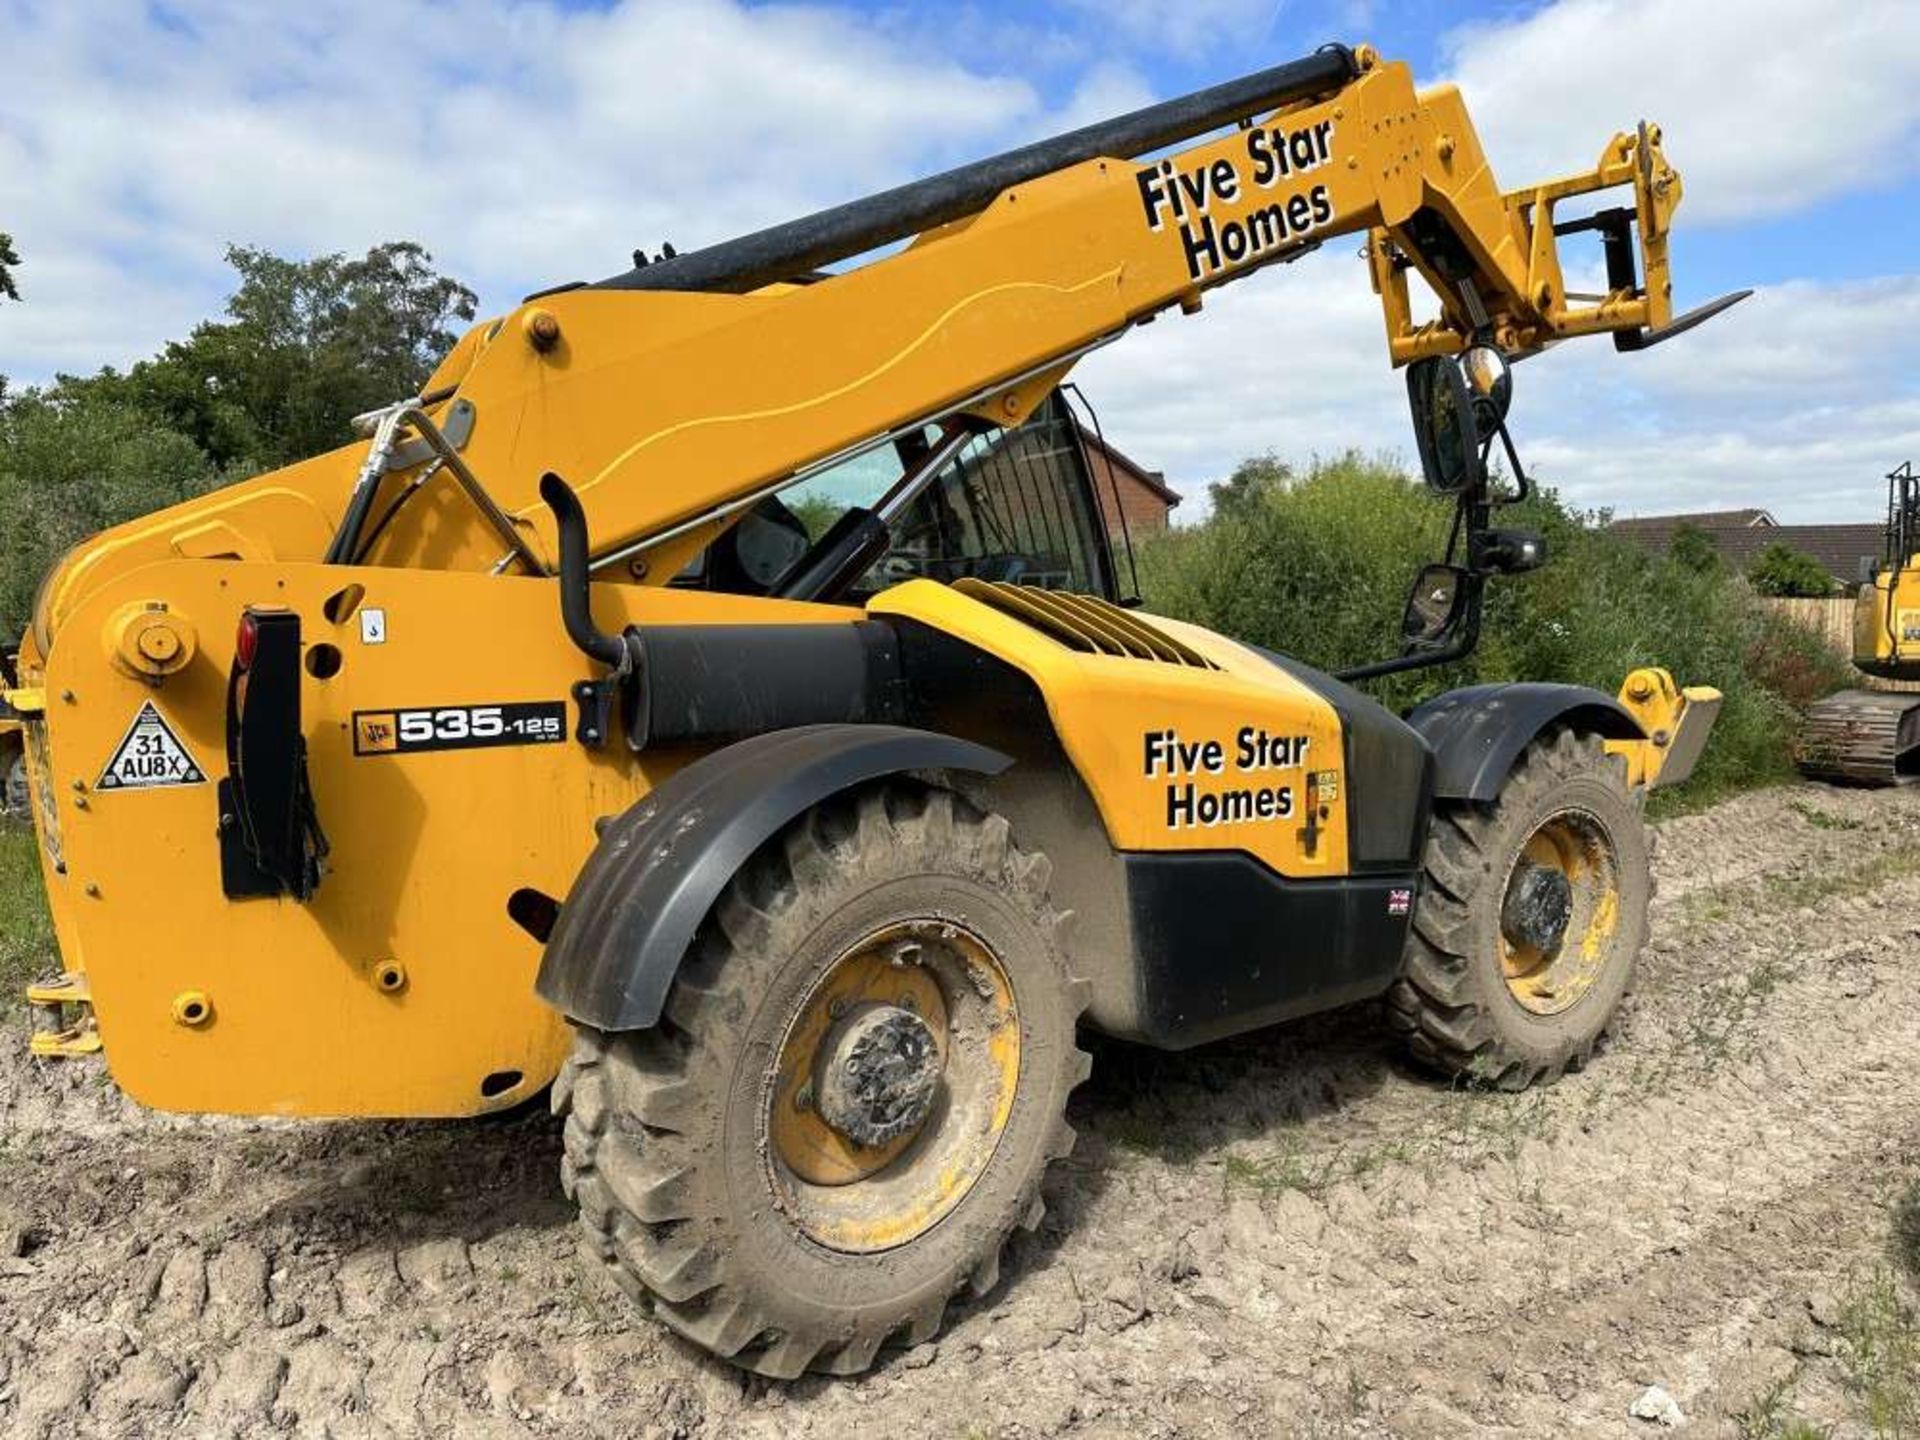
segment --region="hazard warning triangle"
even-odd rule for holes
[[[96,786],[100,791],[204,784],[206,776],[176,733],[151,701],[145,702],[107,764]]]

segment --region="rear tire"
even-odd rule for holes
[[[810,1368],[844,1374],[866,1370],[884,1344],[931,1339],[959,1288],[983,1295],[997,1283],[1002,1248],[1015,1227],[1035,1228],[1044,1212],[1039,1188],[1049,1163],[1072,1148],[1064,1103],[1091,1063],[1074,1038],[1087,987],[1068,973],[1047,891],[1049,863],[1014,846],[1006,822],[941,789],[893,781],[818,805],[755,856],[724,892],[671,988],[660,1025],[646,1032],[607,1034],[583,1028],[552,1096],[565,1125],[564,1188],[578,1202],[584,1249],[634,1299],[695,1344],[763,1375],[789,1379]],[[816,1184],[815,1151],[791,1151],[796,1127],[808,1142],[828,1138],[829,1083],[799,1085],[788,1059],[808,1034],[805,1075],[824,1078],[848,1051],[827,1044],[866,1013],[910,1011],[905,1026],[940,1039],[940,1087],[912,1130],[871,1144],[828,1146],[849,1169]],[[829,1012],[836,1030],[807,1029]]]
[[[1516,1091],[1585,1064],[1627,990],[1646,935],[1650,900],[1649,838],[1620,760],[1607,755],[1599,738],[1562,729],[1540,736],[1522,753],[1493,804],[1446,803],[1436,807],[1425,852],[1424,883],[1409,941],[1405,973],[1388,994],[1388,1020],[1416,1062],[1444,1074]],[[1546,941],[1556,916],[1563,925],[1557,941]]]

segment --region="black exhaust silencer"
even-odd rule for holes
[[[899,648],[891,627],[868,619],[843,624],[649,626],[628,632],[638,642],[637,703],[628,716],[628,742],[636,751],[651,745],[737,739],[779,729],[826,723],[897,723],[902,717]]]

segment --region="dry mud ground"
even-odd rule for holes
[[[1654,1435],[1628,1408],[1654,1383],[1672,1393],[1694,1435],[1914,1434],[1920,1351],[1900,1250],[1920,1251],[1920,1205],[1898,1211],[1920,1168],[1920,795],[1784,788],[1661,825],[1655,939],[1613,1042],[1585,1072],[1523,1097],[1451,1092],[1401,1068],[1366,1007],[1176,1057],[1105,1047],[1073,1107],[1081,1145],[1049,1187],[1049,1214],[989,1301],[956,1311],[946,1334],[857,1380],[780,1385],[748,1379],[656,1330],[576,1260],[553,1123],[539,1112],[481,1124],[285,1124],[157,1117],[121,1101],[94,1064],[29,1063],[11,1031],[0,1064],[0,1434],[593,1435],[695,1436]]]

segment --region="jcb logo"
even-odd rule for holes
[[[356,716],[355,751],[360,754],[389,753],[397,749],[397,729],[394,715],[390,713],[363,713]]]

